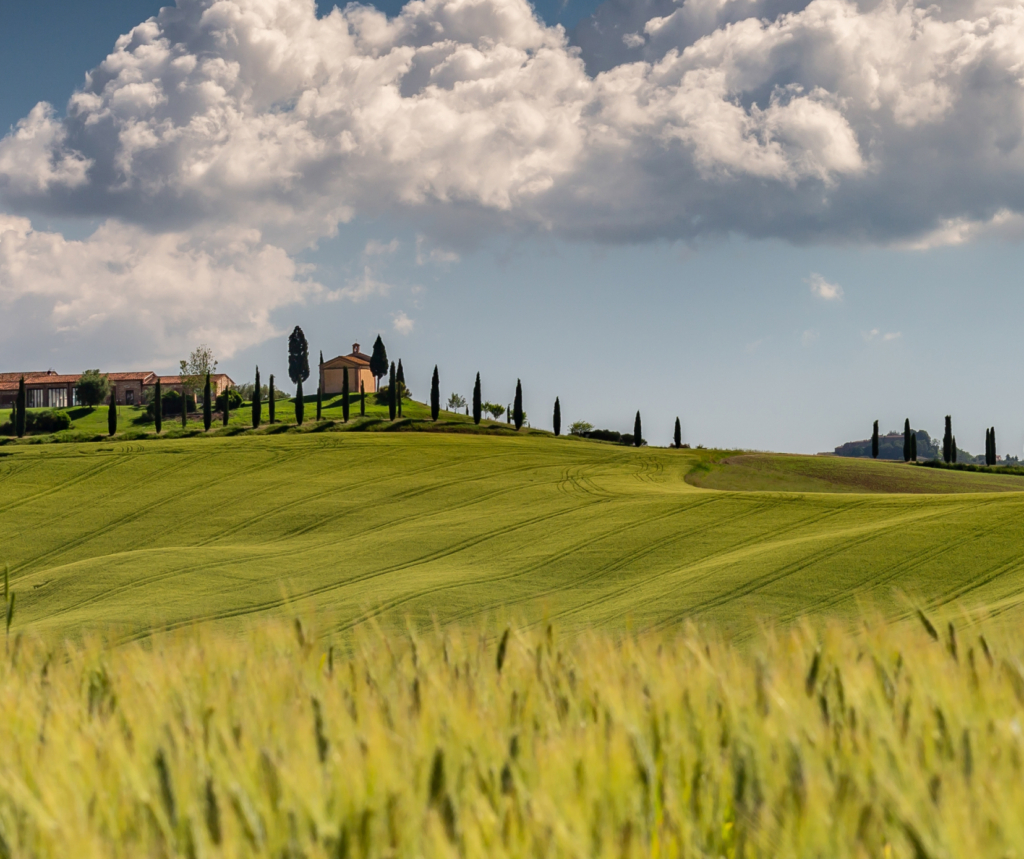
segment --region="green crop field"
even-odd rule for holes
[[[475,623],[499,616],[530,624],[549,618],[565,630],[594,626],[669,629],[689,618],[746,635],[763,619],[782,624],[812,612],[850,614],[866,603],[893,617],[917,602],[936,612],[946,607],[979,607],[1004,616],[1021,602],[1023,590],[1024,498],[1024,477],[941,472],[895,463],[843,462],[828,458],[756,457],[767,476],[711,452],[629,448],[537,433],[516,435],[343,431],[328,422],[296,433],[281,425],[253,434],[234,426],[214,437],[56,444],[10,444],[0,447],[0,563],[8,563],[18,603],[14,627],[61,634],[114,626],[125,636],[207,620],[227,622],[294,611],[314,615],[327,632],[345,631],[374,616],[390,623]],[[756,491],[789,481],[805,492]],[[390,426],[374,417],[369,428]]]

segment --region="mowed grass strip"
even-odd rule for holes
[[[16,626],[62,635],[115,626],[126,636],[204,621],[230,622],[289,610],[313,612],[327,629],[340,632],[377,617],[388,624],[476,623],[485,616],[513,615],[528,625],[550,619],[569,629],[591,626],[671,628],[692,617],[746,635],[763,619],[790,620],[812,612],[852,613],[865,601],[894,616],[905,611],[901,590],[933,609],[959,602],[976,606],[997,601],[1004,616],[1012,617],[1024,591],[1020,550],[1024,529],[1024,493],[901,495],[710,491],[686,482],[707,452],[628,448],[539,435],[490,437],[466,435],[345,432],[9,447],[0,454],[0,563],[10,563],[12,586],[18,594]],[[941,473],[944,481],[1000,480],[987,475]]]

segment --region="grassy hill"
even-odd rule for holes
[[[549,617],[565,629],[595,625],[668,629],[691,617],[745,634],[763,617],[785,622],[810,612],[852,612],[865,600],[895,615],[907,609],[892,597],[895,588],[921,598],[933,611],[958,601],[1006,612],[1019,606],[1024,585],[1020,548],[1024,534],[1024,494],[1006,491],[1024,478],[940,472],[888,464],[921,490],[942,487],[949,494],[723,491],[694,486],[730,473],[713,452],[634,449],[539,434],[512,436],[385,432],[279,432],[281,427],[252,435],[54,445],[11,444],[0,449],[0,562],[9,561],[18,603],[16,626],[63,633],[116,624],[128,634],[150,628],[297,611],[316,614],[327,631],[342,631],[372,617],[475,624],[483,617],[509,613],[529,624]],[[792,479],[835,488],[842,480],[808,473],[804,463]],[[841,468],[861,469],[860,485],[875,479],[875,464],[841,461]],[[791,459],[775,457],[775,472],[787,473]],[[853,472],[841,472],[847,491]]]

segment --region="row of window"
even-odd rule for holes
[[[68,388],[49,388],[48,389],[34,388],[26,390],[27,408],[52,408],[57,409],[80,405],[76,389],[72,388],[70,395],[70,404]],[[135,405],[135,392],[129,389],[124,392],[126,405]]]

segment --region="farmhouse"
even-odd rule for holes
[[[211,391],[214,399],[226,390],[236,385],[228,375],[221,373],[210,375]],[[162,392],[173,390],[180,394],[183,393],[183,387],[182,378],[179,374],[174,376],[159,376]],[[201,389],[197,392],[201,397],[202,391]],[[155,377],[152,383],[155,384]]]
[[[324,395],[341,394],[344,375],[348,373],[349,391],[354,394],[360,392],[360,384],[364,385],[367,393],[376,392],[376,381],[370,369],[370,357],[360,351],[360,344],[354,343],[351,354],[337,357],[320,364],[320,385]]]
[[[0,373],[0,407],[14,407],[20,380],[25,376],[27,408],[65,408],[79,405],[75,389],[82,374],[61,375],[52,370],[42,372]],[[158,377],[152,371],[135,371],[131,372],[114,372],[106,374],[117,403],[121,405],[141,405],[143,401],[143,392],[154,387]],[[211,375],[211,387],[216,397],[235,383],[225,374]],[[176,390],[181,392],[181,376],[160,376],[163,390]]]

